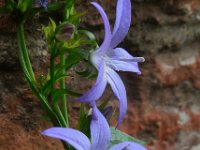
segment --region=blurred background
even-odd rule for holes
[[[124,123],[120,127],[121,130],[148,143],[149,150],[200,150],[200,57],[199,53],[200,49],[200,0],[132,0],[132,22],[130,31],[123,43],[119,45],[135,56],[142,56],[147,60],[139,65],[143,74],[139,76],[131,73],[119,73],[126,85],[129,107]],[[40,136],[40,132],[51,125],[42,119],[40,114],[44,114],[37,99],[32,94],[25,82],[20,67],[17,54],[16,29],[10,15],[0,15],[0,146],[0,150],[13,150],[17,149],[26,150],[43,150],[47,149],[58,150],[62,149],[62,145],[56,140],[52,140]],[[48,66],[48,50],[41,32],[41,24],[46,23],[43,16],[38,15],[27,23],[26,30],[27,42],[36,74],[40,74],[45,71]],[[101,19],[97,11],[90,5],[88,0],[77,0],[77,11],[83,11],[88,10],[88,14],[83,17],[82,27],[94,32],[100,44],[104,34],[104,32]],[[105,9],[110,19],[112,26],[115,19],[115,11],[116,1],[112,0],[97,0]],[[75,87],[79,87],[81,82],[75,81],[68,81]],[[70,119],[73,123],[77,116]],[[3,0],[0,0],[0,5],[3,5]],[[86,88],[83,83],[82,89]],[[77,107],[70,110],[75,111]]]

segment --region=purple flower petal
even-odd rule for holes
[[[115,145],[111,148],[108,150],[148,150],[146,148],[139,144],[132,142],[122,142],[124,143],[117,144]]]
[[[106,73],[107,71],[107,79],[116,97],[118,98],[120,107],[119,108],[119,114],[118,121],[118,125],[121,124],[125,116],[127,109],[127,101],[126,90],[124,85],[120,77],[119,76],[113,69],[107,68]]]
[[[91,142],[92,144],[91,149],[94,150],[106,150],[111,138],[110,129],[108,124],[105,118],[97,108],[95,103],[93,106],[92,119],[90,126],[91,134]]]
[[[113,48],[117,46],[125,37],[128,32],[130,26],[131,20],[131,4],[130,0],[118,0],[117,4],[116,19],[112,35],[111,46],[111,48]]]
[[[130,55],[127,51],[121,48],[115,48],[117,49],[113,49],[113,50],[108,52],[107,54],[108,58],[106,64],[113,69],[119,71],[125,71],[136,72],[137,74],[141,74],[141,71],[139,69],[137,61],[138,62],[143,62],[144,60],[144,58],[142,57],[134,57]]]
[[[103,42],[100,47],[96,50],[95,49],[95,53],[99,53],[97,52],[103,53],[108,50],[109,46],[110,48],[111,37],[111,33],[109,21],[106,14],[103,9],[98,3],[94,2],[90,3],[93,5],[94,5],[100,14],[103,20],[105,31],[104,41]]]
[[[74,147],[75,148],[79,150],[89,150],[91,146],[89,139],[81,132],[77,130],[69,128],[53,127],[54,128],[50,128],[42,132],[42,134],[47,136],[59,139],[64,141],[68,143]]]
[[[96,83],[94,85],[91,89],[82,96],[79,99],[78,97],[78,101],[83,102],[91,102],[95,101],[101,97],[105,89],[107,82],[105,78],[104,71],[104,63],[102,63],[99,69],[99,71]]]

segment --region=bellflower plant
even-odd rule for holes
[[[141,57],[134,57],[130,55],[127,51],[122,48],[115,48],[125,37],[129,29],[131,20],[131,4],[130,0],[118,0],[117,5],[116,18],[114,28],[112,34],[111,32],[109,22],[107,16],[104,11],[102,7],[97,3],[93,2],[92,3],[96,8],[99,12],[103,20],[104,25],[105,29],[105,36],[103,42],[100,47],[91,53],[91,61],[98,71],[98,75],[97,80],[93,87],[91,89],[78,99],[81,102],[91,102],[95,101],[101,97],[105,89],[107,82],[109,83],[115,95],[119,101],[120,105],[119,111],[118,124],[122,123],[127,110],[127,99],[125,87],[120,77],[115,71],[126,71],[135,72],[140,75],[141,73],[138,67],[138,62],[143,62],[145,58]]]
[[[139,144],[132,142],[128,142],[128,141],[117,144],[109,148],[109,144],[111,136],[109,126],[105,118],[98,109],[95,104],[93,104],[92,113],[92,117],[90,126],[91,138],[91,142],[88,138],[88,137],[81,132],[77,130],[70,128],[66,128],[56,127],[50,128],[42,132],[42,134],[51,137],[56,138],[62,140],[66,142],[78,150],[146,150],[146,148]]]
[[[48,136],[61,139],[65,150],[71,150],[72,146],[79,150],[147,150],[141,144],[145,144],[144,142],[137,140],[130,136],[112,127],[110,128],[106,118],[112,117],[112,106],[108,106],[107,101],[103,102],[98,108],[96,102],[102,95],[108,82],[120,104],[119,111],[118,124],[122,123],[127,110],[127,99],[125,87],[117,71],[129,71],[141,74],[138,66],[138,62],[144,62],[144,57],[132,57],[127,51],[122,48],[116,47],[125,37],[129,29],[131,21],[131,0],[117,0],[116,18],[113,30],[111,31],[109,21],[106,14],[101,6],[95,2],[91,3],[97,10],[100,14],[104,23],[105,33],[104,39],[101,45],[97,48],[97,43],[93,33],[87,30],[81,28],[81,18],[86,12],[76,12],[76,7],[75,0],[59,0],[55,1],[41,0],[34,0],[5,0],[5,6],[0,7],[0,13],[10,13],[17,27],[17,39],[19,51],[19,58],[24,76],[30,88],[37,97],[46,113],[48,119],[55,127],[46,130],[41,134]],[[46,39],[47,46],[49,55],[49,64],[46,73],[39,75],[35,75],[35,70],[33,70],[32,64],[26,44],[26,31],[25,24],[32,17],[38,13],[48,15],[58,12],[62,14],[62,18],[58,15],[50,16],[49,25],[43,25],[42,30]],[[74,90],[73,87],[69,86],[67,81],[74,82],[70,79],[76,74],[82,77],[94,77],[94,67],[92,67],[90,61],[93,64],[98,72],[97,81],[89,91],[82,95]],[[76,98],[80,103],[79,118],[77,121],[77,130],[71,128],[70,118],[68,107],[72,104],[68,100],[68,96]],[[88,108],[86,102],[92,106],[92,115],[88,115]],[[82,71],[76,66],[80,64],[86,66],[86,70]],[[42,7],[38,9],[38,3]]]

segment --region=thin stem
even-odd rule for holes
[[[62,127],[68,127],[68,125],[65,120],[65,118],[64,118],[62,113],[58,105],[59,104],[54,104],[54,109],[59,118],[60,121],[62,125]]]
[[[50,50],[51,54],[50,63],[50,70],[51,86],[51,91],[52,93],[55,89],[54,84],[54,76],[55,58],[56,44],[52,45],[52,46]],[[64,127],[68,127],[68,125],[64,116],[62,112],[59,107],[58,103],[53,102],[53,108],[56,113],[58,117],[60,122],[61,122],[62,125],[60,126]]]
[[[67,107],[67,99],[65,95],[63,94],[61,97],[61,110],[64,117],[69,128],[68,114]],[[60,63],[61,67],[65,66],[65,56],[63,53],[60,57]],[[65,89],[65,77],[64,77],[60,79],[60,87],[61,89]],[[62,71],[63,74],[65,74],[65,67]]]
[[[26,46],[25,42],[25,38],[24,33],[23,23],[19,23],[18,26],[17,35],[19,50],[19,57],[23,72],[29,85],[32,90],[36,95],[40,101],[40,102],[50,118],[54,126],[61,126],[65,127],[69,126],[67,125],[57,104],[55,104],[54,109],[54,111],[53,111],[48,102],[48,101],[45,96],[42,95],[39,91],[37,87],[37,85],[30,61]],[[62,140],[63,145],[66,150],[69,148],[68,144],[63,141]],[[51,74],[54,75],[53,68]],[[54,64],[54,59],[52,61]],[[54,69],[54,65],[53,63],[53,67]]]
[[[20,50],[23,55],[23,57],[28,73],[29,71],[30,76],[34,82],[35,80],[36,82],[35,77],[31,64],[29,57],[27,48],[25,43],[25,39],[24,30],[23,23],[19,23],[18,28],[17,32],[18,30],[17,38],[18,36],[18,43]]]
[[[67,107],[67,99],[66,95],[63,94],[61,97],[61,110],[64,118],[65,118],[67,125],[68,128],[69,126],[68,112]],[[65,74],[65,67],[62,66],[65,66],[66,60],[65,62],[66,57],[65,59],[65,53],[61,53],[60,58],[60,68],[64,68],[62,70],[62,74]],[[68,20],[69,16],[69,10],[66,6],[66,3],[65,6],[63,16],[63,21],[64,21]],[[65,77],[62,77],[60,80],[60,87],[61,89],[65,89],[66,88],[65,85]]]
[[[19,49],[19,57],[22,68],[23,71],[27,81],[28,82],[30,87],[32,90],[36,95],[39,99],[43,107],[46,111],[51,119],[53,123],[53,124],[57,125],[60,124],[58,119],[57,118],[56,114],[54,113],[47,101],[45,97],[39,93],[39,92],[36,85],[37,85],[35,79],[30,62],[25,43],[24,32],[23,23],[20,23],[18,26],[17,36]],[[28,66],[27,61],[28,59],[29,64]],[[31,75],[32,72],[32,77]]]

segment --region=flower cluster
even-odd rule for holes
[[[103,20],[105,31],[105,36],[101,46],[92,52],[90,57],[92,63],[98,71],[97,81],[91,89],[78,99],[79,102],[89,103],[92,107],[92,117],[90,125],[91,139],[90,141],[82,132],[70,128],[66,128],[56,127],[45,130],[42,134],[48,136],[60,139],[66,142],[71,145],[75,148],[79,150],[126,150],[146,150],[143,146],[133,142],[123,142],[114,146],[110,148],[109,144],[111,137],[110,129],[108,124],[105,118],[98,109],[96,105],[96,101],[101,97],[106,87],[107,83],[111,86],[113,92],[118,100],[120,105],[119,110],[118,125],[121,124],[125,116],[127,109],[127,99],[125,87],[120,77],[116,71],[127,71],[134,72],[138,74],[142,74],[141,73],[138,66],[138,62],[143,62],[145,58],[141,57],[134,57],[130,55],[127,51],[122,48],[115,48],[125,37],[129,29],[131,21],[131,0],[118,0],[117,4],[116,17],[115,24],[112,33],[111,31],[109,21],[106,14],[103,9],[98,3],[94,2],[91,3],[99,12]],[[46,0],[41,1],[41,5],[46,7]]]
[[[102,95],[108,83],[119,102],[119,111],[118,122],[116,128],[122,123],[127,111],[127,97],[125,87],[117,71],[126,71],[133,72],[140,75],[141,73],[137,63],[145,61],[143,57],[134,57],[128,53],[124,48],[117,47],[124,39],[128,32],[131,22],[131,0],[117,0],[116,18],[113,30],[111,29],[108,17],[102,7],[96,2],[91,3],[97,10],[102,18],[105,30],[105,34],[103,42],[99,47],[93,34],[89,30],[80,29],[80,18],[86,12],[77,12],[75,8],[75,0],[56,0],[52,1],[44,0],[5,0],[5,6],[0,7],[0,13],[18,14],[13,16],[13,20],[16,24],[17,28],[17,37],[19,52],[19,58],[24,75],[29,86],[40,101],[50,120],[56,127],[45,130],[41,134],[62,140],[65,148],[70,149],[75,148],[79,150],[147,150],[133,138],[110,127],[106,119],[111,114],[112,108],[105,105],[104,101],[98,109],[97,105],[97,101]],[[39,13],[51,14],[56,11],[62,12],[62,20],[55,21],[50,19],[49,24],[42,27],[47,43],[50,56],[50,64],[46,75],[36,76],[32,67],[26,44],[25,29],[25,24],[30,18]],[[87,69],[84,71],[75,70],[75,73],[81,76],[93,77],[94,75],[92,70],[96,68],[98,74],[96,82],[89,91],[82,95],[68,88],[66,84],[66,80],[69,76],[68,71],[83,61],[87,63]],[[80,115],[78,127],[79,131],[74,129],[70,128],[68,110],[67,96],[80,97],[76,100],[82,104],[80,110]],[[90,104],[92,112],[88,115],[85,111],[83,103]],[[91,63],[94,67],[91,70]],[[102,114],[100,110],[105,110]],[[113,137],[119,138],[114,140]]]

